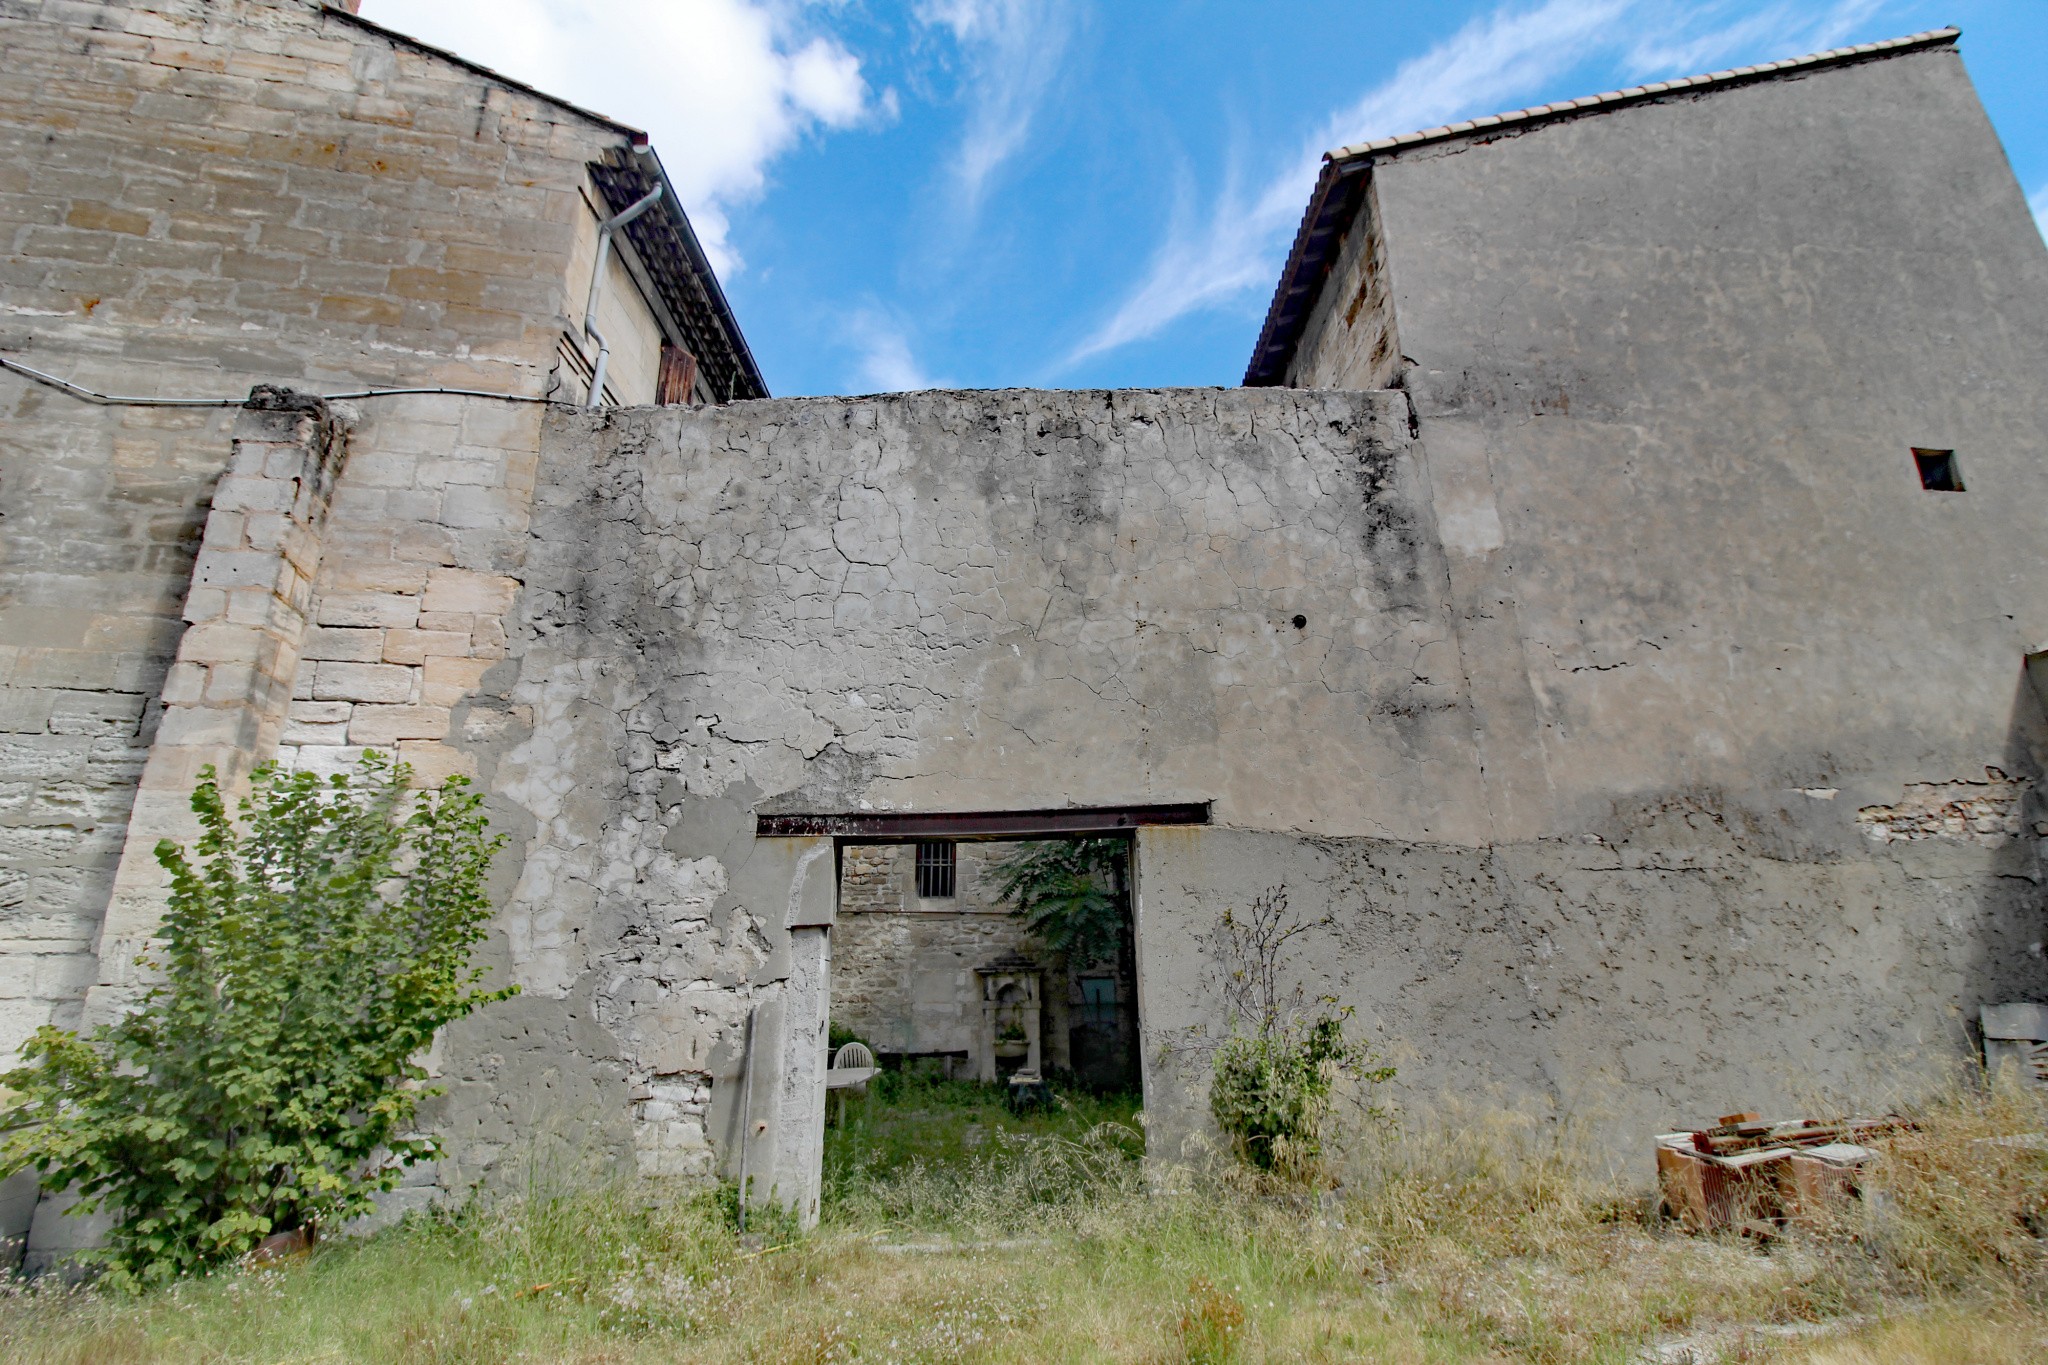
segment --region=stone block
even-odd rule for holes
[[[279,741],[281,745],[337,746],[345,745],[348,741],[348,727],[345,722],[328,724],[307,722],[288,718],[282,728]]]
[[[475,763],[471,756],[446,743],[435,740],[403,740],[398,745],[399,757],[414,768],[413,784],[419,787],[438,787],[455,775],[474,779],[476,775]]]
[[[352,774],[363,757],[364,748],[356,746],[318,746],[306,745],[293,748],[288,755],[280,754],[281,761],[288,760],[288,766],[294,771],[308,772],[323,777]]]
[[[315,665],[313,695],[314,700],[340,700],[380,704],[411,704],[416,670],[400,665],[324,661]]]
[[[384,640],[387,632],[379,627],[354,627],[315,625],[307,631],[301,654],[307,660],[372,663],[384,661]]]
[[[65,219],[66,225],[70,227],[138,236],[146,235],[152,226],[150,216],[100,203],[78,202],[73,204]]]
[[[323,591],[348,590],[417,595],[425,586],[428,568],[424,563],[361,558],[357,555],[330,555],[323,563],[320,575]],[[354,475],[356,457],[351,457],[350,476]]]
[[[524,500],[503,489],[469,486],[454,486],[444,492],[439,520],[444,524],[454,528],[523,531],[527,524],[527,512]]]
[[[408,628],[415,625],[421,603],[421,598],[401,594],[353,591],[333,591],[322,594],[314,609],[314,621],[321,626],[384,627]]]
[[[256,684],[256,669],[252,664],[225,664],[211,667],[201,702],[210,705],[232,705],[254,698]]]
[[[348,739],[353,744],[387,746],[403,739],[439,739],[447,735],[450,719],[449,708],[427,705],[393,705],[359,704],[354,709],[348,725]]]
[[[203,549],[194,562],[193,579],[196,586],[226,589],[251,586],[271,586],[277,582],[282,565],[276,553],[262,550],[235,550]]]
[[[518,580],[505,576],[480,573],[465,569],[436,567],[429,574],[427,586],[420,604],[423,612],[501,615],[510,610],[519,587]]]
[[[493,664],[493,660],[484,658],[435,656],[427,658],[424,665],[421,698],[423,703],[447,707],[455,706],[475,693],[483,676]]]
[[[405,452],[368,451],[351,455],[348,467],[348,479],[365,486],[383,488],[409,488],[414,485],[418,464],[418,456]]]
[[[254,743],[254,717],[243,707],[200,707],[175,707],[167,710],[158,725],[157,742],[159,746],[232,748]]]
[[[48,695],[52,697],[48,710],[48,731],[55,734],[135,734],[146,700],[138,694],[111,692],[58,692]]]
[[[227,609],[227,597],[223,589],[198,587],[192,589],[186,597],[181,618],[190,623],[210,622],[224,617]]]
[[[423,630],[393,630],[385,633],[382,658],[385,662],[405,664],[423,664],[432,656],[466,656],[469,652],[470,636],[467,632]]]
[[[222,478],[216,488],[212,507],[219,510],[244,511],[290,512],[297,489],[291,482],[267,478],[231,475]]]
[[[39,689],[9,689],[0,692],[0,732],[38,734],[45,732],[53,699],[58,693]]]
[[[297,634],[303,624],[303,616],[294,606],[275,591],[265,588],[241,588],[226,593],[225,619],[228,624],[262,629],[274,635]]]
[[[221,622],[207,622],[192,625],[181,638],[178,657],[180,661],[212,665],[229,664],[255,664],[261,662],[264,646],[262,633],[247,627]]]

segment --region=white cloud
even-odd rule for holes
[[[961,210],[970,217],[977,211],[994,174],[1026,144],[1035,115],[1050,91],[1075,30],[1076,14],[1072,0],[921,0],[914,11],[920,23],[948,31],[963,54],[970,105],[966,128],[952,165]]]
[[[1641,16],[1633,27],[1650,30],[1626,51],[1626,66],[1640,80],[1704,73],[1768,46],[1778,56],[1800,55],[1840,45],[1856,28],[1886,6],[1887,0],[1840,0],[1824,8],[1784,0],[1742,15],[1726,0]]]
[[[949,381],[932,377],[916,359],[904,323],[879,307],[871,306],[857,310],[845,318],[841,334],[858,354],[853,392],[898,392],[953,387]]]
[[[728,240],[727,210],[761,193],[769,165],[812,130],[849,128],[876,111],[859,59],[828,35],[809,31],[796,7],[768,0],[368,0],[365,16],[563,98],[648,131],[716,268],[726,273],[740,264]]]
[[[2044,184],[2031,195],[2028,202],[2037,223],[2045,238],[2048,238],[2048,184]]]
[[[1065,359],[1068,365],[1152,335],[1192,312],[1235,304],[1271,287],[1318,173],[1323,151],[1525,105],[1575,68],[1600,59],[1623,70],[1622,84],[1703,70],[1737,54],[1754,61],[1759,48],[1777,56],[1836,45],[1885,0],[1841,0],[1819,12],[1787,2],[1739,13],[1731,3],[1681,4],[1671,0],[1550,0],[1535,7],[1507,3],[1472,21],[1435,47],[1401,64],[1390,78],[1332,116],[1251,194],[1242,192],[1235,168],[1225,176],[1225,188],[1199,222],[1181,204],[1144,275],[1112,314]]]
[[[1069,364],[1154,334],[1181,316],[1234,298],[1255,286],[1268,288],[1278,269],[1277,257],[1299,219],[1324,150],[1376,137],[1434,125],[1494,107],[1510,107],[1521,97],[1584,59],[1584,46],[1617,18],[1626,0],[1550,0],[1534,10],[1500,9],[1472,21],[1436,47],[1402,64],[1388,80],[1331,117],[1250,197],[1229,184],[1205,223],[1191,224],[1179,213],[1143,280],[1111,317],[1068,357]]]

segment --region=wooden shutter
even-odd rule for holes
[[[697,371],[697,360],[691,352],[664,340],[661,350],[660,364],[655,401],[662,406],[691,403]]]

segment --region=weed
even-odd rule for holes
[[[1219,1288],[1209,1278],[1197,1277],[1189,1283],[1188,1300],[1177,1321],[1176,1332],[1183,1359],[1190,1365],[1225,1365],[1236,1358],[1245,1323],[1245,1308],[1236,1296]]]

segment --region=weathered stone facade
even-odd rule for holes
[[[79,4],[0,5],[1,354],[100,391],[167,400],[220,396],[214,406],[96,406],[13,376],[0,378],[0,794],[0,1056],[43,1022],[74,1025],[120,1007],[133,954],[162,905],[153,841],[188,832],[190,775],[206,760],[233,774],[312,744],[330,765],[365,743],[399,749],[428,781],[462,766],[446,726],[447,707],[503,649],[500,619],[516,586],[545,394],[580,400],[589,365],[577,342],[600,216],[654,165],[642,135],[321,6],[295,0]],[[686,336],[636,251],[622,241],[598,310],[619,354],[607,393],[637,403],[657,397],[643,356],[671,336],[707,352],[698,398],[761,392],[746,363],[708,353],[699,315]],[[235,411],[254,385],[321,390],[468,388],[527,400],[428,394],[367,398],[345,407]],[[678,211],[651,215],[634,232],[688,233]]]
[[[1150,1140],[1167,1155],[1205,1121],[1187,1037],[1221,1029],[1215,919],[1276,885],[1324,929],[1289,970],[1358,1010],[1417,1102],[1445,1089],[1604,1115],[1617,1145],[1691,1117],[1920,1075],[1965,1053],[1977,1005],[2048,994],[2039,850],[2048,718],[2020,663],[2047,644],[2048,258],[1945,37],[1389,144],[1331,163],[1260,351],[1276,377],[1338,388],[937,394],[583,410],[452,394],[215,410],[103,407],[9,378],[0,468],[7,509],[0,874],[6,1037],[118,1008],[161,898],[145,850],[185,828],[178,798],[202,758],[336,768],[372,744],[481,783],[506,834],[490,968],[524,992],[449,1029],[438,1051],[448,1191],[513,1168],[549,1142],[661,1174],[725,1171],[814,1215],[833,956],[891,915],[840,912],[837,831],[882,815],[1203,807],[1207,825],[1135,827],[1136,947]],[[447,385],[579,398],[577,314],[600,215],[642,154],[629,131],[303,3],[68,6],[7,7],[0,112],[12,241],[1,348],[105,390]],[[651,240],[613,285],[639,292],[643,345],[620,345],[619,383],[646,387],[649,336],[698,345],[710,294],[685,307]],[[1957,451],[1969,492],[1923,490],[1910,456],[1916,446]]]

